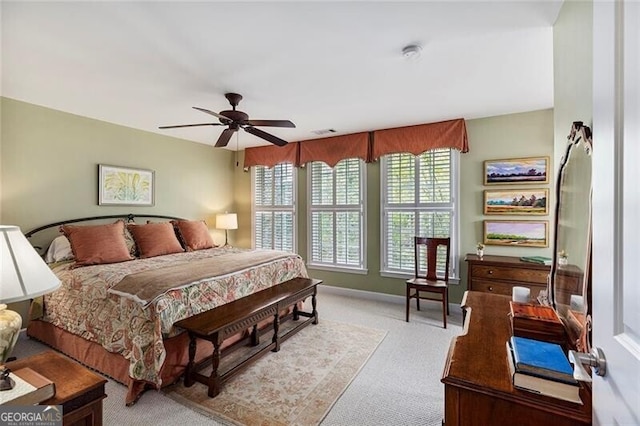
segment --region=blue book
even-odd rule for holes
[[[573,370],[561,346],[557,344],[516,336],[512,336],[510,340],[511,344],[516,372],[521,373],[574,385],[578,385],[578,383],[573,377]]]

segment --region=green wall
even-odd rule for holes
[[[19,225],[25,232],[35,227],[55,221],[78,217],[124,213],[128,212],[172,215],[195,219],[204,219],[213,227],[215,214],[234,208],[233,177],[233,153],[205,145],[133,129],[4,98],[2,98],[2,137],[1,154],[2,194],[1,215],[3,223]],[[98,197],[97,168],[100,163],[105,164],[151,169],[155,171],[155,205],[151,207],[99,206],[97,202]],[[223,232],[211,230],[216,241],[221,243],[224,236]]]
[[[554,26],[554,106],[555,152],[556,163],[558,167],[566,146],[567,137],[573,121],[582,121],[588,126],[592,127],[593,83],[593,24],[593,2],[584,0],[565,0]]]
[[[553,110],[542,110],[466,121],[470,148],[469,152],[460,156],[460,230],[461,234],[459,269],[461,273],[460,285],[450,285],[450,298],[453,303],[459,303],[466,288],[466,265],[463,254],[475,252],[475,243],[482,240],[483,210],[483,162],[488,159],[511,158],[534,156],[553,156]],[[380,254],[380,163],[367,164],[367,274],[341,273],[322,270],[308,269],[313,277],[323,279],[326,285],[398,295],[404,295],[404,279],[381,277],[379,272],[381,267]],[[237,234],[237,241],[246,247],[251,247],[251,182],[250,173],[242,172],[239,167],[236,172],[236,206],[242,213],[244,226],[240,225]],[[307,254],[307,221],[306,168],[298,168],[298,251],[305,259]],[[485,249],[485,254],[494,254],[520,256],[525,255],[550,255],[550,249],[520,248],[489,246]],[[550,216],[534,216],[526,219],[551,220]],[[492,216],[499,219],[525,219],[525,217]],[[536,186],[552,188],[553,181],[546,185]]]

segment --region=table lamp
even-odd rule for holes
[[[228,246],[228,230],[238,229],[237,214],[233,213],[226,213],[222,214],[216,214],[216,229],[225,229],[225,246]]]
[[[17,341],[22,324],[22,318],[18,313],[7,309],[6,303],[11,303],[35,298],[50,292],[59,287],[60,281],[43,260],[26,238],[18,226],[10,226],[0,225],[0,364],[4,364],[9,357]],[[14,385],[13,381],[4,370],[0,376],[0,391],[12,389]]]

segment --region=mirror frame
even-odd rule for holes
[[[564,177],[568,166],[571,160],[573,150],[583,149],[588,156],[592,156],[592,136],[591,129],[579,121],[575,121],[571,128],[566,149],[559,168],[555,188],[556,198],[554,224],[553,259],[550,272],[548,293],[550,303],[564,324],[571,348],[583,352],[588,352],[590,348],[590,341],[589,337],[590,327],[591,282],[592,230],[592,179],[589,180],[587,192],[589,209],[587,220],[586,240],[584,264],[576,265],[583,268],[581,285],[583,306],[582,310],[583,316],[570,314],[570,310],[565,307],[559,310],[557,291],[559,287],[558,282],[559,260],[559,252],[565,248],[559,247],[559,241],[563,233],[559,232],[561,225],[562,200]]]

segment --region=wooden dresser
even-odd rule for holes
[[[510,322],[508,317],[510,297],[482,292],[467,291],[461,304],[466,313],[463,335],[454,338],[447,355],[442,381],[445,386],[445,417],[444,422],[445,426],[502,425],[537,426],[544,425],[566,426],[571,425],[591,425],[591,390],[583,385],[579,393],[584,405],[573,403],[520,390],[513,387],[507,362],[506,343],[511,335]]]
[[[485,292],[512,296],[512,287],[517,286],[528,287],[531,291],[531,297],[535,298],[541,290],[547,290],[547,281],[550,270],[550,266],[521,261],[518,257],[486,255],[481,258],[474,254],[467,254],[465,258],[468,264],[467,283],[467,290]]]

